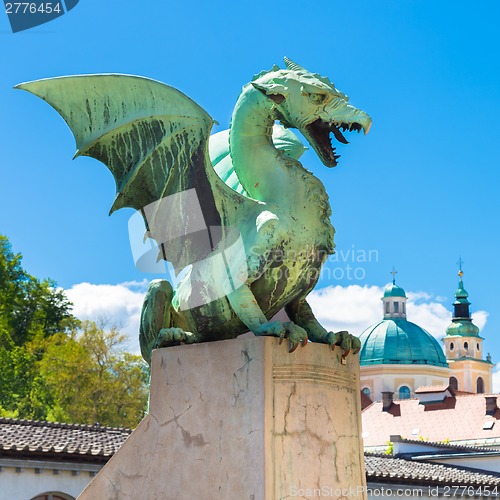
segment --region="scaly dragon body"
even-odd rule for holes
[[[167,280],[155,280],[150,286],[142,311],[140,339],[143,356],[149,361],[153,347],[233,338],[248,330],[258,335],[275,335],[289,340],[290,351],[309,340],[342,346],[345,357],[351,348],[358,349],[360,343],[346,332],[327,332],[315,318],[305,298],[317,282],[322,265],[334,247],[330,205],[323,184],[297,161],[304,148],[292,134],[273,125],[278,120],[286,127],[294,127],[300,130],[326,166],[335,166],[338,158],[330,142],[330,132],[341,142],[346,142],[341,130],[368,130],[371,124],[369,116],[348,104],[348,99],[326,78],[313,74],[285,58],[287,69],[262,72],[244,87],[233,114],[229,135],[214,136],[211,150],[214,169],[209,154],[208,141],[212,120],[200,107],[174,89],[150,80],[120,75],[100,75],[43,80],[18,86],[45,99],[61,113],[74,132],[80,154],[92,156],[104,162],[116,177],[118,193],[112,210],[130,205],[142,212],[149,236],[157,241],[161,258],[172,261],[177,271],[189,264],[189,270],[174,290]],[[271,321],[272,317],[284,307],[290,322]]]

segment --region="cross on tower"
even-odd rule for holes
[[[462,264],[465,262],[461,259],[461,255],[459,258],[459,261],[457,263],[459,266],[458,276],[459,275],[461,279],[463,275]]]
[[[397,270],[396,272],[394,265],[393,268],[393,270],[389,273],[393,275],[393,284],[395,284],[395,275],[397,274]]]

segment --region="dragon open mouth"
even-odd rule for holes
[[[336,140],[344,144],[349,144],[342,133],[343,131],[355,131],[359,132],[363,127],[360,123],[355,122],[349,124],[345,123],[325,122],[321,119],[317,119],[305,127],[309,142],[325,165],[329,167],[335,167],[340,156],[335,154],[336,148],[332,145],[330,133],[332,133]]]

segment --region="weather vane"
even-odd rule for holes
[[[395,275],[397,274],[397,270],[396,272],[394,265],[393,268],[393,270],[389,273],[393,275],[393,284],[395,284]]]
[[[463,275],[464,274],[462,269],[462,265],[464,262],[460,255],[459,260],[457,263],[459,265],[459,269],[458,274],[459,275],[461,279]]]

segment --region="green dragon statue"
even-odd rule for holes
[[[249,330],[256,335],[272,335],[288,339],[290,353],[308,340],[341,346],[344,360],[349,352],[359,350],[359,340],[346,332],[329,332],[318,323],[306,299],[318,280],[321,267],[334,248],[330,205],[323,184],[297,161],[305,148],[295,136],[275,123],[301,131],[326,167],[336,167],[338,158],[331,144],[330,133],[341,143],[347,143],[342,131],[369,131],[372,122],[368,115],[348,104],[348,98],[326,78],[308,71],[285,57],[286,70],[274,67],[257,75],[244,87],[235,107],[229,132],[215,134],[209,144],[210,131],[214,122],[204,110],[181,92],[162,83],[141,77],[110,74],[53,78],[21,84],[17,86],[44,99],[62,115],[75,136],[79,155],[91,156],[103,162],[112,171],[118,191],[111,211],[132,206],[143,215],[148,236],[158,243],[159,258],[171,262],[177,272],[187,267],[175,290],[166,279],[151,282],[142,310],[140,336],[141,352],[150,363],[152,348],[233,338]],[[290,321],[272,321],[273,316],[284,307]]]

